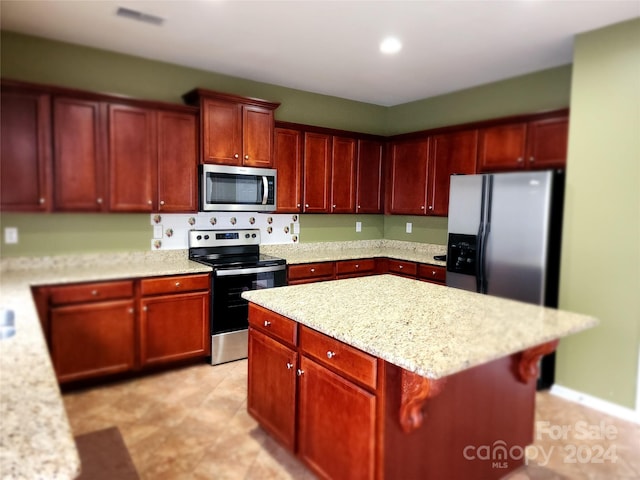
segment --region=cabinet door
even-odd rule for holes
[[[565,168],[567,156],[568,128],[568,117],[555,118],[536,121],[528,124],[527,155],[527,161],[530,169],[542,169]]]
[[[154,111],[140,108],[111,104],[109,108],[109,194],[110,211],[151,212],[154,206],[157,157],[156,132],[156,117]]]
[[[477,144],[478,134],[476,129],[433,136],[430,144],[432,149],[430,167],[427,213],[431,215],[448,216],[449,191],[450,187],[450,176],[457,174],[474,174],[476,170]]]
[[[293,350],[250,327],[249,333],[248,354],[248,388],[247,407],[250,414],[270,433],[290,451],[294,450],[295,440],[296,380],[297,353]]]
[[[332,145],[331,182],[331,207],[330,211],[333,213],[351,213],[355,212],[355,172],[356,150],[356,140],[351,138],[337,137],[333,137]]]
[[[524,168],[525,147],[527,126],[526,123],[517,123],[513,124],[501,125],[480,130],[479,136],[478,169],[479,172],[506,171],[520,169]]]
[[[242,166],[242,105],[235,103],[209,99],[205,99],[202,104],[201,111],[202,131],[201,135],[202,141],[202,163],[210,163]]]
[[[305,133],[304,148],[304,204],[303,211],[307,213],[329,213],[329,196],[331,173],[331,137],[328,135],[312,133]]]
[[[50,343],[52,360],[59,382],[64,382],[96,377],[127,371],[133,369],[135,356],[134,313],[134,300],[120,300],[116,301],[97,302],[52,308],[50,319]]]
[[[275,128],[274,137],[274,166],[277,170],[277,213],[291,213],[300,212],[301,208],[302,164],[302,133],[296,130]]]
[[[356,183],[356,213],[382,213],[383,209],[383,185],[382,180],[383,156],[383,147],[382,142],[370,140],[366,140],[360,139],[358,143]]]
[[[1,96],[0,117],[0,205],[3,211],[49,211],[51,207],[51,152],[50,139],[51,133],[50,110],[50,99],[49,95],[25,92],[3,91]]]
[[[106,127],[105,105],[99,102],[68,98],[54,98],[53,103],[54,183],[54,202],[56,210],[69,211],[101,211],[106,209],[105,193],[107,184],[106,177],[107,172],[105,147]]]
[[[374,475],[375,451],[375,396],[302,355],[300,359],[300,369],[302,373],[299,379],[299,427],[298,450],[300,458],[304,461],[323,478],[340,479],[372,479]]]
[[[210,352],[209,311],[209,292],[196,292],[182,294],[151,297],[143,297],[141,301],[140,324],[139,330],[140,338],[140,366],[145,366],[168,363],[191,358],[207,356]]]
[[[158,129],[157,185],[158,199],[158,210],[162,212],[197,212],[197,148],[198,144],[197,133],[197,119],[195,114],[161,111],[157,113]]]
[[[426,187],[428,168],[429,139],[412,141],[393,144],[392,148],[390,180],[390,213],[399,214],[424,214],[426,207]]]
[[[269,168],[273,166],[273,146],[274,114],[272,110],[255,106],[243,106],[243,165],[256,167]]]

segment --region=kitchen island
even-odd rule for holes
[[[260,424],[322,478],[500,478],[523,464],[525,447],[533,442],[535,395],[538,359],[556,348],[559,338],[597,325],[595,318],[388,275],[367,277],[246,292],[242,295],[251,302],[250,319],[248,410]]]

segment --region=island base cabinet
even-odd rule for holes
[[[293,453],[295,446],[296,367],[298,354],[294,351],[253,328],[249,328],[248,355],[248,390],[247,405],[249,413],[272,435]]]
[[[337,480],[373,479],[375,471],[376,396],[306,357],[300,356],[298,451],[299,457],[321,477]]]
[[[99,302],[52,308],[50,320],[50,343],[52,361],[60,383],[97,377],[132,370],[135,364],[134,352],[135,336],[134,300],[120,300],[118,301]]]

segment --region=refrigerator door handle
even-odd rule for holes
[[[487,244],[490,231],[492,191],[493,183],[493,175],[485,175],[482,180],[481,213],[480,222],[478,230],[478,241],[476,263],[477,268],[476,281],[477,292],[486,294],[488,289],[488,280],[486,274],[487,270],[486,265],[486,256]]]

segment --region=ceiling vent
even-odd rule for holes
[[[124,7],[119,7],[115,15],[122,17],[159,26],[163,24],[165,20],[164,18]]]

